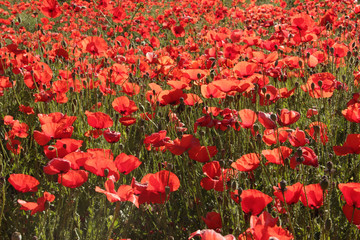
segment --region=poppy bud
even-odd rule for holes
[[[315,134],[319,134],[320,132],[320,127],[317,125],[316,125],[313,127]]]
[[[323,83],[320,79],[318,82],[319,87],[321,88],[323,84]]]
[[[237,184],[234,180],[232,183],[231,181],[231,189],[235,190],[237,188]]]
[[[327,170],[330,171],[332,170],[333,166],[333,165],[332,161],[328,161],[326,164]]]
[[[347,58],[350,58],[352,54],[349,50],[347,53]]]
[[[167,170],[171,171],[173,169],[173,165],[171,163],[167,163],[166,168]]]
[[[330,230],[332,226],[332,222],[330,218],[326,220],[325,223],[325,229],[326,231],[330,231]]]
[[[303,152],[301,147],[299,147],[296,152],[296,154],[298,157],[302,157],[302,154]]]
[[[297,157],[296,160],[296,162],[300,163],[304,162],[304,158],[302,157]]]
[[[278,59],[277,59],[274,64],[275,67],[277,67],[278,63]]]
[[[311,83],[311,89],[314,90],[315,88],[315,83]]]
[[[330,49],[330,53],[333,54],[334,54],[334,48],[332,46]]]
[[[299,82],[295,82],[295,88],[299,88],[300,85]]]
[[[170,189],[171,191],[170,186],[165,186],[165,192],[167,196],[170,194]]]
[[[280,189],[283,193],[286,189],[287,182],[283,179],[284,180],[280,181]]]
[[[270,117],[272,121],[276,121],[277,120],[277,116],[275,114],[271,114]]]
[[[271,96],[270,94],[266,94],[265,96],[266,100],[270,100]]]
[[[308,58],[310,58],[311,55],[309,51],[306,56]]]
[[[257,132],[259,130],[259,126],[256,124],[254,124],[253,127],[254,132]]]
[[[241,187],[239,188],[238,189],[238,195],[240,196],[242,194],[243,190]],[[241,202],[241,197],[240,200]]]
[[[329,186],[329,182],[327,176],[323,176],[321,181],[320,184],[321,187],[324,192]]]
[[[262,135],[261,134],[257,134],[256,136],[256,140],[259,144],[260,143],[262,139]]]
[[[201,74],[199,72],[197,75],[198,80],[199,79],[201,78]]]
[[[11,237],[11,240],[21,240],[22,239],[22,235],[18,232],[14,232]]]
[[[224,168],[225,166],[225,162],[222,158],[219,162],[221,168]]]
[[[303,66],[303,62],[301,61],[298,62],[298,63],[301,68]]]

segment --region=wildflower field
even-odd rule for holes
[[[198,0],[167,1],[163,0],[72,0],[0,0],[0,239],[44,239],[48,240],[79,239],[194,239],[215,240],[360,239],[360,4],[347,0],[270,0]]]

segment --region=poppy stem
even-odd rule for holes
[[[107,234],[107,238],[106,238],[107,240],[111,238],[111,235],[113,231],[113,229],[115,222],[116,221],[119,214],[118,215],[120,208],[120,202],[119,200],[116,204],[116,205],[113,216],[113,220]]]

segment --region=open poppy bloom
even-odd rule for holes
[[[320,185],[321,184],[311,184],[306,186],[305,185],[305,189],[306,190],[302,189],[301,197],[300,199],[303,204],[308,207],[312,209],[316,208],[320,208],[323,204],[324,199],[323,198],[324,196],[323,191]]]
[[[117,189],[119,190],[115,191],[114,182],[112,179],[108,179],[105,183],[105,190],[102,189],[97,186],[96,185],[95,191],[97,192],[104,193],[107,197],[108,201],[113,202],[122,201],[120,202],[127,201],[131,202],[137,207],[139,207],[138,197],[134,194],[133,188],[129,185],[122,185]]]
[[[253,189],[243,190],[240,196],[241,202],[241,206],[243,211],[252,215],[256,215],[260,214],[269,203],[273,201],[273,199],[269,196],[255,189]]]
[[[264,157],[269,161],[265,164],[272,163],[280,165],[284,165],[284,160],[289,157],[292,152],[292,149],[289,148],[284,146],[280,146],[279,148],[275,148],[272,150],[263,150],[262,153],[264,156]]]
[[[205,219],[203,216],[202,218],[205,223],[209,229],[218,229],[222,228],[222,224],[221,215],[219,213],[215,212],[207,212]]]
[[[360,226],[360,210],[358,209],[354,206],[350,205],[346,203],[343,207],[342,209],[345,216],[349,222],[354,224],[358,226],[359,224]]]
[[[88,179],[88,172],[83,170],[71,170],[71,168],[68,172],[61,174],[58,175],[58,183],[63,185],[63,186],[71,188],[75,188],[79,187],[85,183]]]
[[[303,190],[303,185],[299,182],[296,183],[290,186],[286,186],[286,188],[282,191],[280,188],[280,183],[278,187],[274,186],[273,188],[274,190],[274,194],[282,203],[285,200],[288,205],[297,203],[299,201],[301,194]]]
[[[356,102],[356,103],[350,105],[349,104],[347,108],[342,111],[342,114],[346,119],[347,120],[351,122],[360,123],[360,103]]]
[[[104,113],[100,112],[93,112],[85,111],[85,115],[87,116],[87,121],[90,126],[95,128],[97,129],[108,128],[112,126],[113,125],[113,121],[110,116]]]
[[[189,158],[196,161],[201,162],[206,162],[208,161],[217,154],[218,150],[217,150],[216,146],[193,146],[188,150]]]
[[[8,179],[9,183],[18,191],[23,192],[35,192],[39,189],[37,187],[40,183],[37,179],[29,175],[23,174],[11,174],[9,178]]]
[[[122,115],[125,116],[127,116],[138,110],[138,109],[134,101],[130,100],[129,98],[125,96],[121,96],[121,97],[116,98],[112,103],[113,108]]]
[[[336,155],[341,156],[343,156],[349,154],[360,154],[360,134],[351,134],[347,135],[345,143],[341,146],[333,146],[333,149]]]
[[[57,1],[55,0],[44,0],[43,2],[42,0],[42,5],[40,9],[43,14],[47,17],[51,18],[55,18],[61,15],[62,12],[60,7]]]
[[[356,183],[350,182],[352,183],[342,183],[338,184],[338,187],[339,189],[342,193],[345,200],[348,205],[353,206],[357,208],[360,208],[360,183]]]
[[[103,56],[105,55],[108,48],[108,46],[106,42],[103,38],[96,36],[90,36],[81,41],[79,44],[84,52],[87,52],[93,55],[98,56]]]
[[[197,231],[192,233],[188,239],[192,239],[196,236],[200,236],[201,238],[201,240],[234,240],[236,239],[233,235],[229,234],[230,235],[223,236],[219,233],[218,233],[212,229],[206,229],[204,230],[197,230]]]
[[[185,134],[181,137],[183,138],[180,140],[177,138],[173,141],[165,142],[166,149],[170,151],[172,154],[176,155],[180,155],[182,154],[189,149],[194,146],[200,146],[200,144],[199,140],[192,135],[190,134]]]
[[[27,202],[23,200],[19,199],[17,201],[22,207],[19,209],[22,210],[31,211],[31,215],[34,215],[35,213],[44,211],[46,207],[45,204],[48,202],[52,202],[55,200],[55,196],[47,192],[44,192],[43,196],[37,199],[37,202]]]
[[[230,180],[229,175],[229,169],[226,169],[220,168],[220,165],[218,161],[213,161],[208,163],[207,163],[202,167],[203,172],[207,177],[203,178],[201,181],[201,187],[207,190],[215,189],[217,191],[224,191],[224,183],[226,187],[226,182]]]
[[[49,175],[53,175],[63,173],[69,172],[71,164],[70,161],[67,160],[62,158],[54,158],[43,168],[44,172]]]
[[[310,129],[305,131],[317,142],[320,140],[325,146],[326,142],[328,142],[327,129],[327,125],[321,122],[314,122],[309,125],[309,127]]]
[[[116,166],[120,173],[122,173],[126,175],[130,173],[132,171],[140,166],[142,162],[136,157],[132,155],[128,155],[124,153],[120,153],[116,158],[114,162]]]
[[[235,168],[236,170],[241,171],[249,172],[254,170],[260,165],[260,161],[259,156],[255,153],[250,153],[244,155],[231,164],[231,167]]]
[[[294,168],[300,164],[309,165],[314,167],[318,167],[318,158],[314,151],[310,148],[306,147],[302,147],[301,149],[302,153],[301,157],[299,156],[297,152],[296,151],[294,155],[290,160],[290,167],[294,169]],[[300,160],[302,161],[299,161]]]

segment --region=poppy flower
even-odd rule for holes
[[[138,110],[138,109],[134,101],[130,100],[129,98],[125,96],[121,96],[121,97],[116,98],[112,103],[113,108],[122,115],[125,116],[127,116]]]
[[[72,152],[64,156],[64,159],[68,160],[71,164],[70,165],[71,169],[76,170],[77,170],[84,166],[84,164],[89,157],[91,157],[91,154],[86,152],[75,151],[77,152]]]
[[[313,98],[328,98],[332,96],[335,89],[335,86],[341,82],[336,81],[336,78],[332,74],[327,72],[322,72],[324,73],[317,73],[310,76],[306,84],[301,86],[301,89],[305,92],[309,92],[309,95]]]
[[[261,213],[264,209],[273,199],[269,196],[265,194],[260,191],[253,189],[243,190],[240,196],[242,209],[245,213],[253,215],[257,215]]]
[[[208,99],[211,98],[218,98],[222,99],[226,97],[226,93],[225,93],[220,90],[212,83],[211,83],[207,85],[201,85],[201,92],[203,97]]]
[[[257,119],[257,115],[253,110],[249,109],[243,109],[239,111],[239,114],[241,121],[240,123],[241,127],[246,128],[252,128]]]
[[[38,212],[41,212],[45,210],[46,206],[45,204],[48,202],[52,202],[55,200],[55,196],[47,192],[44,192],[43,196],[37,199],[37,202],[27,202],[23,200],[19,199],[17,201],[22,207],[19,209],[27,211],[31,210],[31,215],[33,215]]]
[[[262,140],[265,144],[270,146],[275,144],[278,142],[282,143],[286,141],[288,138],[289,133],[287,132],[291,129],[287,127],[281,127],[283,128],[271,129],[265,129]]]
[[[127,116],[125,117],[121,117],[119,120],[120,123],[125,126],[129,126],[136,123],[136,118],[131,117]]]
[[[120,185],[117,191],[115,191],[114,181],[110,179],[108,179],[105,183],[105,190],[101,189],[100,187],[96,186],[95,191],[97,192],[104,193],[107,197],[108,201],[113,202],[122,201],[120,202],[127,201],[131,202],[137,207],[139,207],[138,197],[134,194],[133,188],[129,185]]]
[[[122,20],[126,18],[126,13],[123,7],[119,6],[115,8],[114,7],[111,11],[113,15],[112,18],[112,19],[114,23],[121,23]]]
[[[313,116],[318,115],[318,111],[315,109],[308,109],[306,116],[307,118],[311,118]]]
[[[303,185],[299,182],[296,183],[290,186],[286,186],[284,190],[281,190],[280,185],[279,183],[278,187],[275,186],[273,187],[274,191],[274,195],[282,202],[284,202],[284,198],[285,196],[286,203],[289,205],[297,203],[299,201],[301,194],[303,190]]]
[[[275,120],[272,119],[272,115],[272,113],[266,113],[259,111],[258,114],[258,121],[267,129],[272,129],[277,128],[277,125],[275,121],[277,120],[277,119],[276,115],[273,115],[275,118]]]
[[[281,109],[280,112],[280,114],[278,114],[278,123],[282,126],[287,126],[292,124],[298,121],[300,117],[300,113],[295,111],[290,110],[290,111],[287,109]]]
[[[28,115],[34,114],[35,113],[32,107],[23,105],[20,105],[19,107],[19,111],[24,113]]]
[[[207,163],[203,166],[202,170],[203,172],[207,177],[203,178],[200,183],[201,187],[207,190],[215,189],[217,191],[224,191],[224,184],[226,185],[227,181],[230,181],[228,169],[224,169],[220,167],[220,165],[218,161],[213,161],[208,163]]]
[[[170,151],[172,154],[176,155],[180,155],[182,154],[190,148],[194,146],[200,146],[200,144],[199,140],[192,135],[190,134],[184,134],[180,141],[177,137],[174,141],[165,142],[166,149]]]
[[[350,105],[345,109],[342,112],[342,114],[346,119],[347,120],[351,122],[360,123],[360,103],[355,103],[351,105]]]
[[[111,151],[112,150],[100,149],[88,149],[87,152],[90,153],[91,157],[90,157],[85,161],[84,166],[85,170],[86,170],[98,176],[104,177],[105,175],[105,171],[107,168],[108,172],[107,178],[114,177],[115,181],[117,181],[120,177],[120,175],[113,160],[113,155]]]
[[[234,240],[236,239],[233,235],[229,234],[230,235],[223,236],[219,233],[218,233],[212,229],[206,229],[204,230],[197,230],[197,231],[192,233],[188,239],[192,239],[196,236],[200,236],[201,238],[201,240]]]
[[[360,225],[360,210],[358,209],[354,206],[347,204],[345,204],[342,209],[345,216],[350,223],[352,223],[356,225]]]
[[[205,223],[209,229],[218,229],[222,228],[222,224],[221,215],[219,213],[215,212],[207,212],[205,219],[203,216],[202,218]]]
[[[296,130],[292,130],[288,135],[288,137],[290,144],[294,147],[300,147],[305,145],[309,143],[309,141],[306,137],[305,132],[301,130],[298,129],[300,128],[296,128]]]
[[[110,129],[106,129],[103,133],[103,135],[105,139],[108,143],[114,143],[118,142],[121,136],[121,133],[119,132],[114,131],[110,131]]]
[[[360,208],[360,183],[341,183],[337,185],[340,191],[341,191],[347,204],[351,206],[353,206],[357,208]]]
[[[193,146],[188,150],[189,158],[196,161],[201,162],[206,162],[208,161],[217,154],[218,150],[217,150],[216,146]]]
[[[184,30],[183,26],[179,25],[181,26],[173,26],[171,29],[171,30],[175,37],[184,37],[185,35],[185,28]]]
[[[48,146],[44,146],[44,152],[47,158],[49,159],[58,158],[62,158],[69,153],[77,151],[82,145],[83,141],[82,140],[78,140],[67,138],[63,138],[65,139],[58,139],[55,144],[56,145]]]
[[[292,152],[292,149],[289,148],[284,146],[280,146],[279,148],[275,148],[271,150],[263,150],[262,153],[264,156],[264,157],[269,161],[265,164],[272,163],[280,165],[284,165],[284,160],[289,157]]]
[[[124,153],[120,153],[115,159],[114,164],[115,162],[115,165],[119,171],[119,172],[124,174],[126,175],[128,174],[135,169],[140,166],[142,162],[136,157],[132,155],[128,155]]]
[[[40,183],[37,179],[29,175],[23,174],[11,174],[9,178],[8,179],[9,182],[17,191],[22,192],[35,192],[39,189],[37,187]]]
[[[327,128],[326,124],[325,124],[321,122],[314,122],[309,125],[309,127],[310,129],[305,131],[317,142],[318,142],[320,138],[320,141],[325,145],[327,141],[328,143]]]
[[[45,0],[41,2],[43,3],[42,4],[40,9],[43,14],[47,17],[51,18],[55,18],[61,15],[62,12],[60,7],[57,1],[55,0]]]
[[[104,56],[108,48],[108,46],[106,42],[103,38],[96,36],[91,36],[82,40],[79,45],[81,46],[83,52],[87,52],[93,55],[98,56]]]
[[[307,206],[312,209],[316,208],[320,208],[323,204],[324,199],[323,198],[323,191],[320,185],[321,184],[311,184],[306,186],[305,185],[305,190],[302,191],[300,201],[305,205],[303,206]]]
[[[62,158],[55,158],[48,162],[48,163],[43,169],[45,173],[49,175],[53,175],[61,173],[65,173],[69,171],[70,169],[71,164],[70,161],[67,160]]]
[[[180,98],[185,99],[187,98],[187,96],[182,90],[178,89],[173,89],[171,90],[165,90],[160,92],[158,96],[158,100],[161,106],[165,106],[169,104],[172,105],[176,105],[180,104]]]
[[[245,78],[250,76],[254,74],[257,68],[257,64],[256,63],[252,63],[244,61],[241,61],[234,66],[233,70],[236,76],[241,78]]]
[[[83,170],[69,170],[69,171],[63,174],[59,174],[58,177],[58,183],[61,184],[66,187],[72,188],[76,188],[82,186],[88,179],[88,172]]]
[[[93,112],[85,111],[85,115],[87,116],[87,121],[90,126],[98,129],[107,128],[111,127],[113,125],[113,121],[110,116],[104,113],[100,112]]]
[[[235,168],[236,170],[241,171],[249,172],[255,170],[260,164],[260,160],[258,154],[254,153],[250,153],[244,155],[231,164],[231,167]]]
[[[310,148],[306,147],[302,147],[301,150],[302,152],[301,157],[298,154],[298,152],[295,152],[294,156],[290,159],[290,167],[294,169],[297,166],[301,163],[305,165],[309,165],[314,167],[318,167],[319,163],[318,162],[318,158],[314,151]],[[299,163],[298,158],[302,158],[300,159],[303,161]]]
[[[360,154],[360,134],[348,134],[346,138],[345,143],[341,146],[333,146],[334,153],[339,156],[343,156],[349,154]]]
[[[263,240],[268,239],[274,239],[289,240],[294,239],[294,238],[290,232],[278,226],[271,227],[269,226],[260,225],[256,225],[253,230],[254,232],[253,239],[259,239]]]

